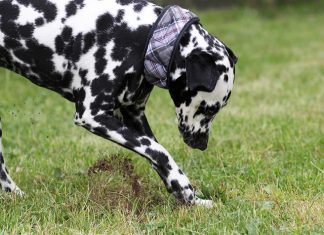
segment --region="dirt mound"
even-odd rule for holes
[[[134,212],[137,214],[142,212],[147,208],[161,203],[161,197],[150,195],[149,183],[142,181],[135,171],[131,160],[122,156],[113,155],[107,158],[99,160],[92,166],[88,170],[90,192],[90,197],[92,201],[109,210],[113,210],[117,209],[124,210],[128,212]]]

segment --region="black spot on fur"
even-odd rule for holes
[[[37,57],[34,56],[31,56],[32,59],[34,57],[34,64],[35,68],[40,69],[45,73],[50,73],[54,70],[54,66],[52,60],[53,52],[50,48],[40,44],[37,41],[33,40],[28,40],[26,43],[27,46],[30,51],[35,55],[37,55]]]
[[[29,0],[32,6],[39,12],[43,13],[45,18],[47,22],[50,22],[54,20],[57,14],[57,9],[55,5],[55,4],[46,0]]]
[[[3,164],[4,164],[4,161],[2,153],[0,151],[0,163]],[[0,136],[0,138],[1,138],[1,137]],[[0,167],[1,167],[1,166],[0,165]]]
[[[3,168],[0,168],[0,180],[5,181],[7,181],[7,177],[6,173],[1,169]]]
[[[20,4],[26,6],[28,6],[30,3],[30,1],[26,0],[15,0]]]
[[[17,5],[13,4],[12,5],[12,1],[1,1],[0,4],[0,13],[2,20],[2,25],[6,24],[5,23],[5,21],[14,20],[18,18],[19,14],[19,8]]]
[[[220,74],[226,73],[228,70],[228,68],[226,66],[222,65],[217,65],[217,70],[218,70]]]
[[[88,84],[90,83],[88,77],[87,79],[88,70],[84,70],[80,69],[79,74],[79,75],[81,78],[81,84],[84,86],[90,85]]]
[[[97,31],[100,32],[104,32],[108,30],[113,24],[114,20],[112,16],[108,13],[105,14],[99,17],[96,23]]]
[[[115,107],[115,104],[112,97],[108,94],[103,93],[107,90],[111,89],[113,84],[112,85],[110,81],[105,81],[109,84],[110,84],[108,88],[101,88],[102,93],[101,91],[99,94],[98,93],[94,101],[90,104],[91,113],[93,116],[97,116],[100,110],[104,110],[107,119],[109,116],[113,116],[113,111]]]
[[[197,95],[197,91],[191,91],[186,89],[186,77],[187,76],[183,75],[181,77],[174,81],[170,83],[170,88],[169,86],[170,94],[176,107],[180,107],[180,105],[184,103],[186,104],[186,106],[190,105],[191,101],[192,101],[192,97],[194,97]]]
[[[172,190],[175,192],[181,192],[182,188],[179,183],[178,180],[172,180],[171,182]]]
[[[80,117],[82,117],[85,110],[85,108],[83,104],[83,102],[85,98],[86,94],[84,89],[82,87],[81,89],[76,92],[75,91],[74,97],[75,95],[76,105],[76,109],[79,116]]]
[[[81,9],[84,5],[84,0],[75,0],[75,3],[79,5]]]
[[[188,45],[190,41],[190,36],[189,32],[186,32],[181,39],[180,44],[182,44],[180,45],[184,47],[188,46]]]
[[[157,163],[156,166],[158,170],[163,176],[164,177],[168,177],[170,173],[170,171],[168,168],[169,162],[168,155],[167,157],[164,153],[148,148],[146,151],[146,153],[152,157]]]
[[[109,76],[107,75],[102,75],[95,79],[94,79],[92,83],[91,84],[91,91],[93,96],[96,96],[100,94],[103,90],[107,90],[107,89],[111,88],[112,84],[111,80],[109,80]]]
[[[228,77],[227,73],[224,77],[224,81],[227,82],[228,82]]]
[[[97,34],[97,43],[101,46],[105,46],[110,40],[112,38],[110,34],[106,33],[99,33],[101,34]]]
[[[5,192],[11,192],[11,189],[9,187],[5,187]]]
[[[20,26],[19,25],[18,30],[22,38],[28,38],[32,37],[33,31],[34,33],[34,28],[33,24],[25,24],[27,25]]]
[[[119,26],[117,26],[112,30],[112,35],[116,35],[115,40],[115,46],[112,54],[112,58],[115,60],[120,60],[118,61],[124,60],[126,55],[128,55],[128,49],[126,48],[132,48],[131,53],[135,54],[138,58],[135,59],[140,59],[141,54],[142,55],[145,45],[146,44],[139,41],[143,36],[144,35],[148,35],[149,31],[149,27],[144,26],[140,26],[136,31],[131,31],[125,23],[123,23]],[[138,61],[134,61],[134,62],[138,63]],[[133,61],[128,61],[132,63]]]
[[[18,29],[18,25],[13,21],[18,18],[19,12],[19,8],[17,5],[13,5],[11,1],[1,1],[0,4],[0,20],[1,18],[0,24],[1,30],[4,34],[13,39],[20,39],[20,35]]]
[[[45,23],[43,18],[41,17],[40,17],[36,19],[35,22],[36,26],[41,26]]]
[[[66,14],[67,18],[71,16],[76,14],[77,10],[77,6],[75,2],[73,1],[69,2],[66,6],[65,11],[66,9]]]
[[[103,48],[99,48],[95,54],[96,61],[95,65],[95,69],[97,74],[100,75],[103,73],[105,68],[107,64],[107,60],[104,58],[106,53],[106,49],[102,47]]]
[[[66,42],[70,41],[72,37],[72,31],[73,31],[71,27],[66,26],[66,28],[65,26],[61,34],[62,35],[62,39]]]
[[[13,49],[18,49],[23,46],[22,45],[19,41],[18,41],[9,37],[5,37],[4,42],[4,43],[6,47],[6,48]]]
[[[62,84],[63,87],[68,87],[70,86],[70,82],[72,81],[73,76],[72,72],[68,70],[69,71],[65,71],[63,76],[63,80],[65,84]]]
[[[62,55],[64,51],[65,44],[62,36],[60,35],[55,38],[55,42],[56,52],[60,55]]]
[[[79,60],[81,55],[82,49],[82,37],[83,39],[82,33],[79,33],[75,38],[73,45],[72,60],[74,62],[80,61]]]
[[[95,36],[96,36],[94,32],[90,32],[88,33],[84,36],[84,40],[83,40],[84,42],[83,53],[87,53],[94,45],[96,41]]]
[[[158,7],[154,9],[155,14],[158,16],[161,14],[162,10],[162,9]]]
[[[117,16],[115,20],[117,23],[121,23],[122,20],[124,16],[125,12],[124,10],[119,10]]]
[[[139,12],[143,9],[143,5],[141,4],[138,4],[134,5],[134,10],[135,12]]]
[[[141,139],[141,144],[146,146],[150,146],[151,145],[151,141],[148,139],[145,138]]]

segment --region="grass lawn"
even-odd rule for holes
[[[158,139],[171,153],[203,196],[212,197],[216,204],[214,209],[195,207],[190,208],[177,205],[172,196],[167,193],[160,179],[144,159],[134,153],[93,135],[73,123],[74,105],[61,98],[56,94],[32,85],[28,81],[6,71],[0,70],[0,114],[3,124],[5,158],[12,176],[27,195],[23,198],[16,198],[9,194],[0,193],[0,234],[13,233],[62,234],[231,234],[289,234],[324,234],[324,228],[324,80],[324,20],[323,7],[309,6],[268,12],[260,12],[249,9],[236,9],[204,12],[200,15],[205,27],[228,44],[238,56],[237,78],[232,97],[227,107],[219,113],[214,122],[208,150],[204,152],[189,149],[181,139],[176,125],[174,107],[167,91],[156,88],[149,101],[147,109],[148,118]],[[88,170],[97,160],[107,158],[112,155],[117,155],[129,158],[134,166],[134,171],[127,160],[114,160],[120,168],[89,175]],[[129,174],[124,174],[127,167]]]

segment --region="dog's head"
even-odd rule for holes
[[[221,108],[226,105],[231,94],[234,82],[235,66],[237,58],[229,48],[216,38],[207,33],[199,24],[193,24],[187,31],[182,38],[179,47],[176,52],[170,75],[171,79],[169,88],[171,96],[175,104],[179,130],[183,137],[185,143],[191,147],[206,150],[209,136],[209,131],[212,121]]]

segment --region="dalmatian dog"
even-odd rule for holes
[[[207,148],[210,126],[216,114],[227,104],[234,82],[236,56],[223,42],[211,35],[204,29],[195,15],[189,11],[176,6],[171,6],[164,8],[142,0],[0,0],[0,66],[22,75],[33,83],[56,92],[75,104],[76,111],[74,117],[75,123],[95,134],[136,152],[147,159],[162,179],[167,189],[171,193],[181,202],[187,205],[197,205],[212,206],[212,201],[199,199],[188,179],[173,159],[171,155],[155,138],[145,116],[145,105],[154,86],[168,89],[175,106],[179,129],[185,143],[190,147],[202,150]],[[1,144],[2,130],[0,126],[0,187],[5,191],[23,194],[9,175],[4,162],[3,149]]]

